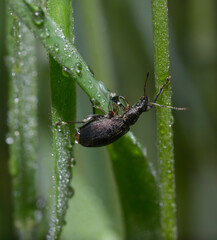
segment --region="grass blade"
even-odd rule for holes
[[[140,143],[131,134],[127,134],[125,137],[108,146],[109,151],[112,161],[114,171],[120,195],[120,199],[123,211],[123,216],[125,224],[126,238],[124,239],[159,239],[160,227],[160,220],[159,197],[158,189],[155,177],[154,176],[155,174],[152,168],[147,162],[146,155]]]
[[[64,33],[62,28],[58,25],[53,20],[42,8],[38,8],[32,5],[27,4],[23,1],[19,0],[9,0],[8,2],[10,6],[16,13],[19,17],[41,42],[45,47],[49,54],[52,55],[55,60],[64,68],[66,73],[69,73],[82,89],[95,103],[99,103],[106,110],[108,106],[109,97],[109,93],[104,84],[96,80],[85,62],[82,58],[72,42],[70,40]],[[37,18],[34,16],[37,15]]]
[[[9,99],[9,111],[8,116],[9,134],[6,140],[10,147],[10,171],[12,179],[14,202],[14,218],[15,226],[18,232],[20,239],[35,239],[33,233],[37,223],[35,216],[36,211],[40,211],[36,206],[36,191],[35,174],[37,154],[36,155],[37,137],[37,119],[36,115],[37,109],[36,69],[35,52],[34,46],[35,42],[34,38],[27,28],[22,23],[18,21],[16,16],[12,14],[8,18],[8,51],[9,55],[8,60],[8,65],[10,78]]]
[[[68,205],[68,201],[73,194],[73,190],[70,184],[72,176],[72,168],[75,162],[73,149],[74,141],[73,135],[74,125],[66,125],[68,126],[57,127],[53,126],[53,134],[54,156],[55,166],[53,178],[54,182],[54,193],[50,227],[47,239],[59,239],[63,227],[65,223],[65,216]],[[60,64],[50,55],[49,59],[50,63],[50,77],[51,93],[52,115],[52,120],[53,124],[62,121],[75,121],[76,105],[76,101],[75,82]],[[73,28],[72,5],[71,1],[64,1],[48,0],[48,7],[50,15],[63,30],[64,34],[73,42]]]
[[[162,108],[157,110],[157,125],[158,143],[159,159],[161,167],[160,179],[161,187],[161,211],[162,233],[164,239],[176,239],[177,237],[176,215],[175,192],[174,160],[173,143],[173,130],[172,132],[173,117],[170,109]],[[156,89],[160,89],[158,88],[163,85],[169,75],[170,64],[169,57],[169,44],[168,21],[168,15],[167,0],[152,0],[153,23],[154,45],[155,74]],[[164,91],[158,103],[164,105],[171,105],[171,87],[167,86]]]

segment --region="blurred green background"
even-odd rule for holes
[[[177,211],[179,239],[217,239],[217,107],[217,92],[217,2],[213,0],[168,0],[169,12],[170,51],[171,63],[171,81],[173,92],[173,105],[188,108],[186,112],[174,112],[175,120],[174,127]],[[154,72],[151,1],[143,0],[110,0],[92,1],[93,6],[86,7],[87,0],[77,1],[73,1],[75,24],[75,43],[81,54],[94,72],[96,79],[103,81],[110,90],[126,97],[131,104],[135,103],[143,93],[143,88],[146,72],[151,71],[151,76],[147,89],[148,96],[153,100],[154,92]],[[119,239],[123,231],[117,194],[106,148],[88,149],[76,145],[76,165],[72,182],[76,195],[70,200],[70,208],[66,219],[67,223],[63,233],[62,239],[84,239],[97,239]],[[0,151],[0,239],[13,239],[11,185],[8,169],[8,147],[5,141],[8,132],[7,119],[8,75],[5,62],[7,56],[6,47],[5,23],[6,11],[4,0],[0,2]],[[38,148],[38,183],[40,195],[46,199],[51,185],[52,167],[51,155],[52,150],[48,56],[40,44],[36,41],[37,49],[38,79],[38,129],[39,133]],[[142,116],[132,130],[146,148],[149,159],[157,169],[155,109]],[[78,87],[77,96],[77,120],[92,112],[88,99]],[[100,49],[90,36],[91,32],[95,32],[96,40],[102,38],[107,48],[105,52],[108,66],[108,73],[101,72],[100,67],[102,54],[96,51]],[[96,25],[90,21],[90,11],[97,11]],[[83,205],[88,206],[88,218],[85,214]],[[82,223],[87,226],[84,232]]]

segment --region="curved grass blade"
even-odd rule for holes
[[[141,145],[130,132],[125,137],[108,146],[109,153],[111,158],[115,176],[119,191],[122,208],[126,234],[126,239],[159,239],[160,227],[160,216],[159,197],[157,183],[155,178],[155,174],[151,166],[147,162],[146,155]]]
[[[8,3],[12,9],[41,42],[45,47],[47,51],[64,69],[66,73],[69,73],[82,89],[96,104],[100,104],[104,109],[108,109],[109,92],[105,86],[102,82],[96,80],[86,64],[73,44],[65,34],[60,26],[41,8],[36,7],[25,3],[25,1],[19,0],[9,0]]]

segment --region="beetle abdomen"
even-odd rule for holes
[[[123,119],[120,117],[114,117],[112,118],[101,118],[88,123],[81,127],[75,135],[76,140],[82,145],[88,147],[98,147],[107,145],[113,142],[122,136],[129,131],[129,126],[125,126]]]

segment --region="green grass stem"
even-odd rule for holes
[[[72,176],[72,169],[75,163],[73,150],[74,140],[73,134],[74,130],[74,125],[69,125],[65,126],[58,126],[60,127],[53,126],[53,135],[54,157],[54,176],[53,174],[54,185],[53,204],[52,208],[50,228],[49,230],[48,239],[59,239],[63,227],[65,223],[65,216],[69,200],[73,194],[73,190],[70,184]],[[52,116],[52,120],[53,124],[63,121],[75,121],[76,107],[76,94],[75,83],[73,79],[57,61],[50,55],[49,59],[50,65],[50,76],[51,94]],[[72,4],[70,0],[65,1],[49,0],[48,3],[48,11],[52,19],[56,22],[70,42],[73,43],[73,27]]]
[[[160,168],[160,179],[161,201],[161,217],[162,233],[163,239],[168,240],[175,240],[177,237],[176,214],[175,191],[174,153],[173,134],[172,126],[173,124],[173,117],[170,109],[162,108],[158,108],[157,113],[157,123],[158,145]],[[169,52],[169,44],[168,21],[168,13],[167,0],[152,0],[153,26],[154,45],[155,77],[156,89],[158,90],[163,84],[169,76],[170,65]],[[163,105],[171,105],[171,85],[165,87],[164,91],[160,99],[159,98],[159,103]]]

